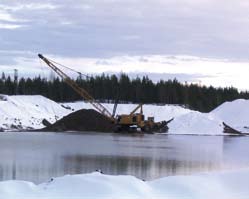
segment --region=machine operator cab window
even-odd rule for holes
[[[154,117],[148,117],[148,121],[154,122]]]
[[[135,123],[137,122],[137,116],[136,115],[132,117],[132,122]]]

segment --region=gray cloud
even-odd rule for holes
[[[1,30],[0,37],[2,40],[0,49],[5,50],[41,51],[52,54],[71,56],[90,56],[95,57],[128,54],[134,55],[139,54],[183,54],[213,57],[224,57],[240,59],[247,59],[249,52],[248,46],[249,42],[248,38],[249,32],[249,4],[243,0],[234,1],[194,0],[150,0],[146,1],[142,0],[79,0],[73,3],[68,0],[45,0],[40,3],[34,3],[34,1],[26,0],[19,1],[15,0],[11,1],[3,0],[0,5],[0,13],[4,13],[6,17],[2,19],[0,14],[0,22],[8,23],[8,25],[17,26],[14,30],[10,29]]]
[[[104,67],[108,68],[108,63],[113,61],[112,57],[122,57],[127,55],[132,61],[137,54],[142,58],[133,60],[140,65],[134,64],[141,73],[147,70],[150,63],[158,69],[149,75],[153,79],[159,79],[160,75],[164,79],[177,77],[181,81],[198,81],[202,79],[206,84],[223,85],[235,84],[239,87],[245,86],[242,81],[236,84],[241,78],[234,64],[230,64],[232,59],[238,64],[243,63],[239,68],[243,71],[248,60],[249,47],[249,3],[244,0],[231,1],[225,0],[107,0],[78,0],[73,2],[69,0],[44,0],[39,2],[28,0],[1,0],[0,5],[0,70],[6,70],[18,67],[23,75],[27,73],[37,74],[37,68],[32,67],[40,65],[36,53],[41,53],[66,60],[69,59],[73,64],[75,60],[85,57],[93,58],[97,60],[93,66],[101,68],[104,72]],[[216,58],[223,61],[214,63],[207,60],[183,60],[189,57],[169,57],[169,59],[160,59],[165,55],[190,55],[201,57]],[[148,55],[161,55],[158,63],[154,60],[148,60]],[[219,72],[226,70],[226,66],[232,67],[225,76],[216,74],[219,67]],[[158,64],[167,67],[158,75],[159,68]],[[201,75],[201,66],[207,75]],[[183,64],[186,64],[189,69],[185,70]],[[228,63],[224,63],[224,57],[228,59]],[[243,82],[247,78],[243,73]],[[169,75],[167,68],[172,68]],[[191,74],[186,73],[191,68]],[[223,82],[218,78],[223,76]],[[123,58],[120,63],[122,66]]]

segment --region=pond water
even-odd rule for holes
[[[249,137],[211,136],[164,135],[133,135],[94,133],[53,133],[21,132],[17,133],[0,133],[0,181],[14,179],[31,181],[37,183],[48,181],[52,177],[62,176],[68,174],[88,173],[97,170],[102,170],[103,173],[117,175],[123,174],[133,175],[141,179],[150,180],[171,175],[191,174],[203,172],[242,168],[249,166]]]

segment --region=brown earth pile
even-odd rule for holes
[[[44,131],[88,131],[107,132],[112,132],[114,128],[114,124],[112,124],[110,120],[96,111],[92,109],[86,110],[88,109],[84,109],[77,111],[70,114],[64,117],[53,124],[48,126],[41,130]]]

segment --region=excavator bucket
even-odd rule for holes
[[[173,121],[174,118],[171,119],[167,121],[163,121],[156,123],[155,123],[153,131],[155,132],[162,133],[167,133],[167,132],[169,128],[168,129],[168,124],[172,121]]]

